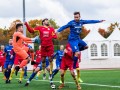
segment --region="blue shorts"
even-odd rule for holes
[[[59,69],[60,67],[61,62],[56,59],[56,69]]]
[[[8,65],[12,65],[11,66],[15,63],[12,61],[5,61],[4,66],[5,69],[9,68],[8,67]]]
[[[39,62],[41,63],[37,66],[41,69],[39,70],[42,70],[42,62]],[[49,62],[50,61],[46,60],[46,69],[49,65]]]
[[[69,40],[69,43],[71,47],[73,52],[76,52],[84,50],[84,47],[88,45],[83,41],[84,40],[78,39],[76,40]]]

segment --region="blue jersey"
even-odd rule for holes
[[[77,22],[74,20],[70,21],[67,25],[62,26],[57,32],[60,32],[67,28],[70,28],[70,33],[68,39],[69,40],[73,40],[80,39],[80,36],[79,36],[82,30],[82,26],[85,24],[89,24],[98,23],[102,21],[100,20],[81,20],[78,22]]]
[[[11,61],[10,56],[11,58],[11,54],[10,53],[13,47],[12,45],[6,45],[4,49],[4,51],[6,54],[6,61]],[[14,58],[13,57],[13,59],[14,59]]]
[[[56,58],[56,62],[61,62],[61,60],[64,54],[64,51],[60,50],[58,50],[53,57],[54,58],[55,56]],[[58,57],[56,57],[56,56],[57,56]]]

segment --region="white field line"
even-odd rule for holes
[[[103,87],[114,88],[120,88],[120,86],[114,86],[110,85],[98,84],[86,83],[79,83],[82,85],[95,86]],[[49,82],[49,80],[37,80],[33,79],[33,81],[38,81],[45,82]],[[64,83],[75,84],[75,82],[74,82],[66,82]],[[61,81],[52,81],[55,82],[59,83]],[[18,79],[20,78],[15,78]]]

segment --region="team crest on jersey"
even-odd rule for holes
[[[49,37],[49,32],[47,31],[43,31],[43,37]]]

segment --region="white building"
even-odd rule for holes
[[[110,48],[109,50],[110,54],[110,58],[120,58],[120,30],[116,27],[114,31],[113,30],[112,34],[106,39],[109,40]]]
[[[89,34],[83,39],[88,45],[89,46],[88,50],[83,51],[82,54],[83,59],[87,59],[85,58],[92,59],[104,59],[109,58],[109,54],[110,56],[109,51],[109,41],[100,35],[97,29],[92,29],[94,30],[91,30]]]

